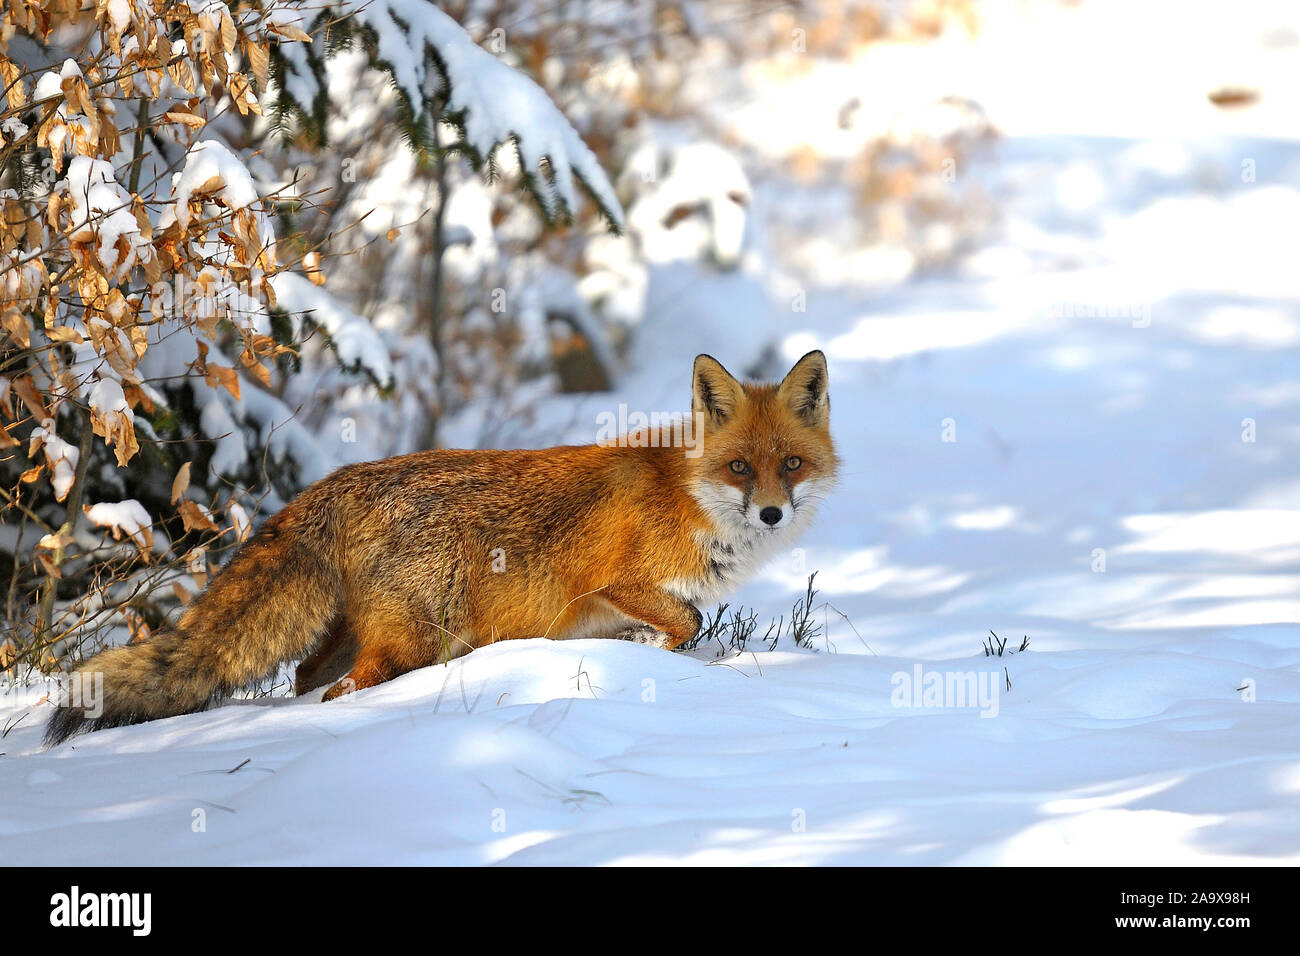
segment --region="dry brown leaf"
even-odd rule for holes
[[[40,423],[52,418],[46,406],[43,399],[30,376],[24,375],[13,382],[13,389],[36,419]]]
[[[44,535],[37,544],[37,548],[43,548],[52,551],[57,551],[62,549],[73,543],[75,539],[71,534],[61,533],[48,534]]]
[[[85,341],[83,336],[75,329],[68,327],[60,327],[46,330],[46,334],[50,341],[56,343],[66,343],[81,344]]]
[[[56,579],[61,579],[62,575],[58,567],[52,562],[47,554],[43,550],[36,552],[36,558],[43,571],[49,576]]]
[[[1222,108],[1244,107],[1255,104],[1259,99],[1259,92],[1252,88],[1237,86],[1226,86],[1207,92],[1207,98],[1216,106]]]
[[[189,61],[184,58],[166,67],[167,75],[178,85],[192,95],[196,92],[192,67]]]
[[[190,479],[191,461],[186,461],[177,472],[172,485],[170,502],[173,506],[183,496],[189,485]]]
[[[128,385],[124,387],[124,396],[132,409],[139,407],[143,408],[146,414],[152,415],[155,410],[155,405],[147,392],[137,386]]]
[[[20,110],[27,105],[27,96],[25,84],[21,78],[18,66],[7,58],[0,56],[0,84],[7,89],[7,99],[9,107],[14,110]]]
[[[254,79],[258,90],[264,92],[266,88],[269,64],[269,52],[266,44],[248,40],[245,45],[245,50]]]
[[[304,255],[302,263],[305,274],[314,285],[321,286],[325,285],[326,280],[324,275],[320,269],[320,256],[319,252],[314,250]]]
[[[258,382],[265,387],[270,387],[270,374],[268,369],[264,366],[246,350],[241,357],[249,371]]]
[[[138,445],[133,426],[131,420],[124,415],[120,415],[117,420],[117,426],[114,433],[113,447],[119,466],[125,466],[138,451]]]
[[[186,531],[201,530],[214,532],[219,530],[217,526],[197,503],[184,499],[177,508],[177,513],[181,518]]]
[[[5,312],[3,319],[0,319],[0,325],[12,338],[19,348],[26,349],[30,347],[30,329],[26,318],[20,311],[11,308]]]
[[[195,114],[180,110],[168,110],[164,115],[165,120],[175,123],[179,123],[194,128],[198,128],[206,125],[206,120],[202,117]]]
[[[220,33],[222,42],[223,49],[227,52],[234,52],[238,38],[238,33],[234,23],[227,10],[223,9],[221,13]]]
[[[216,365],[207,365],[207,382],[214,387],[223,387],[236,398],[240,397],[238,373],[232,368]]]
[[[267,25],[268,31],[290,40],[310,43],[312,40],[311,36],[295,24],[289,23],[271,23]]]
[[[224,178],[218,174],[211,177],[195,190],[190,195],[210,195],[215,194],[222,190],[226,185]]]

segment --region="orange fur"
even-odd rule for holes
[[[693,603],[736,581],[805,521],[835,474],[836,459],[829,433],[825,358],[816,351],[799,361],[780,386],[741,384],[708,355],[696,359],[692,408],[704,422],[702,455],[690,456],[683,447],[634,447],[637,435],[616,444],[499,451],[438,450],[345,467],[311,486],[268,521],[184,613],[175,628],[143,642],[109,650],[85,663],[83,671],[104,673],[105,710],[97,719],[65,706],[51,719],[47,737],[53,742],[80,731],[192,711],[304,654],[295,683],[299,694],[332,681],[326,700],[500,640],[529,637],[609,636],[648,625],[672,648],[696,635],[702,617]],[[788,509],[775,529],[758,516],[766,509]]]

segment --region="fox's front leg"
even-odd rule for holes
[[[626,616],[643,622],[668,636],[667,648],[672,649],[689,640],[697,634],[702,624],[702,613],[692,604],[660,588],[630,587],[615,587],[605,591],[602,596],[619,611]]]

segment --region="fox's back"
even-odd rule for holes
[[[348,466],[313,485],[301,497],[341,504],[353,518],[419,523],[449,505],[455,505],[454,521],[473,525],[532,524],[554,533],[590,516],[591,512],[612,500],[631,499],[664,505],[681,492],[671,463],[652,453],[663,449],[637,449],[587,445],[528,450],[434,450]]]
[[[281,514],[308,522],[315,513],[338,522],[337,538],[352,563],[398,565],[420,555],[436,555],[449,548],[468,559],[468,567],[504,561],[509,565],[552,563],[560,570],[578,571],[588,564],[623,560],[652,540],[660,547],[672,547],[689,538],[704,520],[673,460],[680,450],[589,445],[529,450],[436,450],[347,466],[310,487]]]

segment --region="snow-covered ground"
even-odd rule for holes
[[[822,241],[851,203],[833,187],[781,176],[779,161],[753,174],[763,245],[773,262],[769,307],[743,312],[752,289],[739,275],[682,284],[682,271],[666,265],[651,277],[654,309],[634,372],[615,394],[554,402],[532,442],[593,439],[599,411],[680,409],[696,350],[743,368],[774,335],[784,363],[813,346],[827,350],[843,480],[804,543],[734,598],[767,617],[788,613],[809,571],[818,571],[818,648],[719,654],[717,644],[684,655],[618,641],[514,641],[328,704],[292,699],[237,700],[210,712],[96,734],[41,751],[42,687],[9,692],[0,702],[0,830],[5,864],[596,863],[1180,864],[1300,861],[1300,268],[1300,22],[1280,4],[1245,4],[1217,17],[1192,16],[1183,4],[1093,2],[1077,8],[992,6],[980,38],[893,49],[809,70],[790,102],[760,87],[745,108],[726,109],[734,139],[753,155],[821,88],[868,102],[954,92],[977,98],[1000,133],[958,168],[991,198],[998,225],[949,266],[901,284],[854,279],[853,251]],[[799,116],[823,156],[844,136],[832,108]],[[1259,104],[1234,111],[1213,108],[1204,94],[1227,83],[1259,88]],[[930,680],[975,689],[974,701],[925,694]],[[1003,658],[984,656],[990,629],[1008,641]],[[790,311],[783,294],[804,289],[807,311]]]

